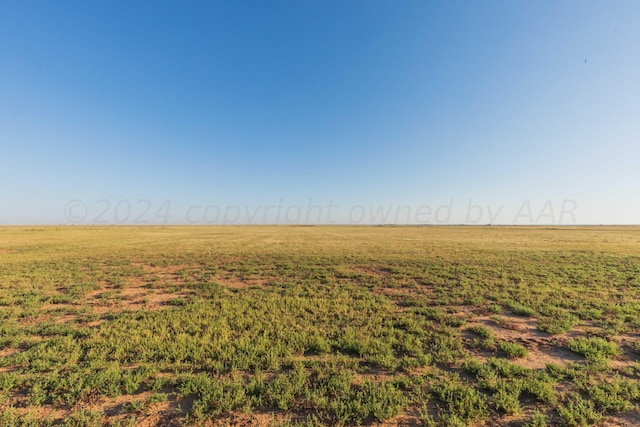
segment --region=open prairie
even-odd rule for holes
[[[640,228],[626,227],[311,227],[259,226],[251,227],[0,227],[0,425],[5,426],[352,425],[530,425],[640,425]]]

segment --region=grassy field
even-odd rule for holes
[[[640,228],[374,227],[88,227],[0,228],[0,426],[305,425],[562,425],[636,425],[640,424]]]

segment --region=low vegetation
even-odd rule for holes
[[[277,227],[86,227],[0,228],[0,426],[25,426],[245,425],[294,426],[396,424],[460,426],[511,422],[524,426],[618,424],[632,420],[640,402],[640,229],[628,227],[548,228],[466,227]]]

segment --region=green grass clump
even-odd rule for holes
[[[51,417],[43,418],[38,416],[37,411],[32,410],[25,413],[13,407],[3,407],[0,413],[0,426],[7,427],[53,427],[54,423],[53,419]]]
[[[478,325],[471,327],[468,329],[480,337],[484,339],[495,338],[495,334],[490,328],[483,326]]]
[[[329,408],[331,416],[333,422],[339,425],[344,424],[353,424],[360,425],[366,418],[371,417],[378,422],[386,420],[400,413],[406,402],[401,391],[392,384],[388,382],[377,383],[368,381],[362,385],[351,389],[347,394],[340,398],[334,400],[330,403]]]
[[[499,304],[490,304],[487,306],[487,310],[492,313],[497,314],[498,314],[502,313],[503,309],[502,308]]]
[[[496,344],[496,336],[494,332],[489,328],[481,325],[477,325],[468,329],[480,338],[474,338],[471,343],[471,347],[477,347],[485,349],[494,349]]]
[[[549,333],[550,334],[561,334],[569,331],[579,323],[579,318],[573,314],[561,312],[553,315],[542,316],[538,319],[537,326],[540,331]]]
[[[505,386],[500,388],[493,394],[492,398],[494,406],[498,411],[501,411],[507,414],[518,414],[521,410],[519,396],[520,398],[520,388],[509,386]]]
[[[510,307],[513,313],[517,315],[524,316],[533,316],[535,313],[535,309],[534,311],[531,307],[521,304],[517,303],[513,303]]]
[[[579,394],[574,394],[568,398],[566,402],[559,406],[557,409],[561,424],[569,427],[588,426],[596,424],[602,420],[602,414],[595,409],[595,406],[592,401],[584,399]]]
[[[439,398],[443,405],[440,416],[445,425],[466,425],[472,422],[480,421],[484,419],[488,416],[488,406],[487,401],[484,395],[474,388],[461,382],[455,378],[443,380],[435,389],[436,396]]]
[[[607,341],[606,339],[598,337],[578,337],[569,341],[567,345],[570,350],[581,355],[585,356],[588,362],[596,365],[606,363],[611,358],[618,355],[620,351],[619,347],[613,342]]]
[[[533,411],[529,420],[525,425],[527,427],[546,427],[547,425],[547,416],[541,411],[537,409]]]
[[[515,358],[526,357],[528,354],[528,350],[523,346],[517,343],[510,342],[506,341],[502,341],[497,343],[498,350],[510,358]]]
[[[67,427],[101,427],[104,419],[104,415],[101,411],[97,410],[93,410],[81,408],[71,413],[62,426]]]
[[[636,402],[640,401],[640,388],[637,382],[629,381],[628,379],[614,378],[612,381],[604,382],[591,379],[581,384],[579,388],[586,392],[598,410],[605,412],[612,413],[630,410],[636,407]]]

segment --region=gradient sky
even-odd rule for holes
[[[19,1],[3,1],[0,33],[0,224],[61,223],[228,223],[287,222],[562,223],[640,223],[640,2],[634,1],[361,1],[185,2],[163,1]],[[391,217],[372,218],[377,209],[393,210]]]

